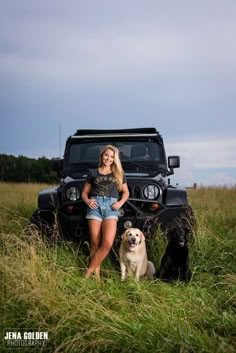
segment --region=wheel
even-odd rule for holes
[[[33,214],[30,219],[30,224],[36,227],[37,230],[44,235],[49,236],[49,237],[53,235],[55,231],[55,213],[53,212],[43,212],[43,213],[38,210],[36,210]]]
[[[181,228],[185,231],[186,238],[188,241],[192,241],[196,232],[197,226],[196,220],[192,207],[188,205],[181,213],[180,215],[175,217],[167,222],[161,224],[161,229],[167,237],[174,231],[177,229]]]
[[[183,212],[180,217],[177,218],[177,222],[179,222],[185,232],[186,236],[188,240],[189,241],[193,240],[194,236],[196,232],[197,226],[196,219],[192,208],[189,204],[186,209]]]

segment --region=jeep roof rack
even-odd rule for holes
[[[88,129],[81,129],[76,131],[76,133],[70,138],[83,138],[104,137],[129,137],[133,136],[140,137],[155,137],[160,136],[158,131],[154,128],[133,128],[131,129],[114,129],[106,130],[100,129],[102,130]]]

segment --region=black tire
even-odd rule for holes
[[[190,241],[194,240],[195,232],[196,234],[197,225],[195,216],[192,207],[188,205],[182,212],[180,215],[165,223],[161,224],[161,230],[166,234],[167,238],[169,237],[171,233],[177,229],[181,228],[184,230],[186,237],[187,240]]]
[[[33,214],[30,219],[30,224],[34,226],[37,230],[38,231],[44,235],[50,237],[54,234],[55,230],[55,213],[53,212],[44,212],[43,214],[38,210],[36,210]]]
[[[180,217],[180,223],[184,230],[188,240],[191,241],[193,240],[196,233],[197,227],[196,218],[193,211],[192,207],[188,205],[187,209],[186,209]]]

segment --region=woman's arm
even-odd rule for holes
[[[122,195],[119,201],[116,202],[112,205],[112,209],[117,210],[119,210],[127,200],[129,196],[129,192],[127,183],[125,183],[123,184]]]
[[[86,182],[83,189],[81,196],[83,200],[90,208],[94,209],[98,207],[97,203],[94,199],[90,198],[92,199],[89,198],[89,194],[91,190],[91,184]]]
[[[91,184],[90,184],[86,182],[83,189],[81,196],[84,202],[87,204],[89,203],[89,195],[91,188]]]

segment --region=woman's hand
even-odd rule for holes
[[[94,209],[98,208],[98,205],[95,199],[91,198],[90,200],[89,195],[91,188],[91,184],[90,184],[86,182],[83,189],[81,196],[83,200],[88,206],[89,208]]]
[[[113,210],[117,210],[118,211],[123,205],[127,200],[129,196],[129,192],[127,184],[128,183],[124,183],[123,185],[122,196],[120,200],[118,201],[117,201],[111,205],[111,207]]]
[[[92,198],[88,200],[87,204],[89,208],[94,209],[98,208],[99,205],[98,204],[95,199],[92,199]]]
[[[117,211],[118,210],[122,207],[123,203],[122,203],[119,201],[116,202],[111,205],[111,207],[112,209]]]
[[[129,192],[127,184],[128,183],[124,183],[123,185],[122,196],[120,200],[118,201],[117,201],[111,205],[111,207],[113,210],[117,210],[118,211],[123,205],[127,200],[129,196]]]

